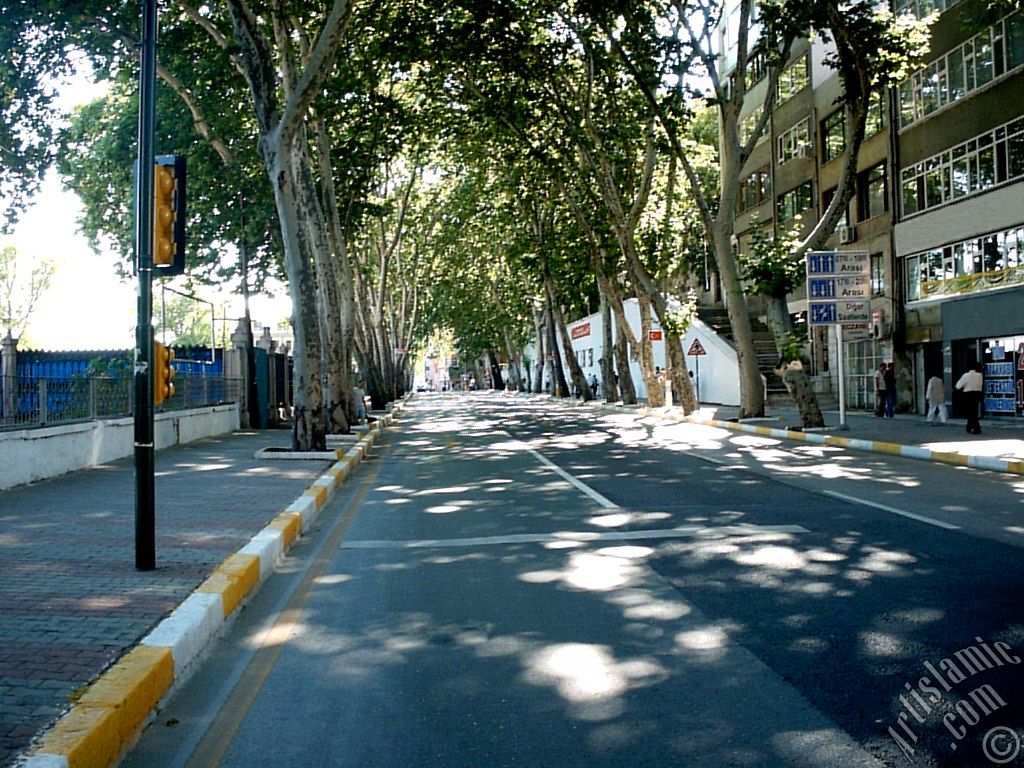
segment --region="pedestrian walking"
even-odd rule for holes
[[[927,412],[926,421],[933,424],[933,418],[937,415],[942,424],[946,424],[948,419],[946,404],[944,384],[943,379],[937,375],[933,375],[928,381],[926,387],[926,396]]]
[[[599,386],[596,374],[591,374],[590,386],[592,393],[592,397],[596,399],[597,395]]]
[[[353,397],[355,406],[356,418],[356,423],[363,423],[366,419],[365,396],[365,382],[361,377],[353,388]]]
[[[879,364],[878,370],[874,372],[874,391],[875,399],[874,416],[883,418],[886,401],[886,383],[885,376],[886,366],[884,362]]]
[[[967,418],[966,431],[970,434],[982,434],[979,422],[979,410],[983,393],[984,379],[980,363],[975,363],[971,369],[964,373],[956,383],[955,388],[963,392],[967,411]]]
[[[887,417],[893,418],[896,404],[896,381],[894,363],[888,362],[883,375],[885,386],[885,413]]]

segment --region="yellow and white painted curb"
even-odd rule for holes
[[[214,638],[243,601],[270,575],[293,542],[310,527],[323,507],[378,438],[382,430],[390,426],[409,397],[400,400],[347,450],[337,450],[337,460],[298,497],[243,547],[225,559],[193,593],[142,640],[88,686],[70,710],[40,737],[34,749],[15,764],[22,768],[107,768],[116,763],[135,739],[152,712]]]
[[[621,404],[595,403],[591,401],[584,404],[590,407],[611,412],[631,411],[642,416],[657,415],[675,422],[685,422],[780,439],[801,441],[812,444],[836,446],[852,450],[890,455],[982,470],[1024,475],[1024,461],[1003,459],[983,456],[973,456],[952,452],[937,451],[922,447],[875,440],[842,437],[824,433],[772,428],[763,426],[666,413],[643,405],[627,406]],[[583,405],[583,401],[576,401],[574,405]]]
[[[803,441],[807,443],[840,447],[854,450],[898,456],[977,469],[1016,474],[1024,474],[1024,461],[1016,461],[983,456],[970,456],[953,452],[936,451],[918,446],[906,445],[883,441],[847,438],[822,433],[770,428],[761,426],[687,416],[681,419],[686,422],[782,439]]]

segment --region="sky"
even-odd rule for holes
[[[122,349],[134,347],[137,283],[133,280],[121,281],[116,272],[116,256],[112,253],[96,253],[89,246],[77,225],[82,208],[77,195],[63,188],[56,172],[51,169],[45,177],[40,190],[9,236],[0,236],[0,248],[13,244],[18,251],[22,271],[27,273],[29,258],[55,260],[56,269],[49,291],[42,296],[25,333],[33,348],[52,350],[90,349]],[[251,296],[251,309],[258,336],[260,325],[274,326],[290,312],[286,289],[278,285],[271,288],[273,295]],[[61,109],[67,110],[103,95],[105,86],[91,82],[87,74],[81,74],[59,87]],[[237,317],[243,314],[241,298],[233,293],[239,286],[231,285],[222,290],[202,287],[197,292],[201,297],[218,305],[228,302],[227,316]],[[182,277],[168,284],[180,290]],[[159,307],[159,289],[155,288],[155,307]]]

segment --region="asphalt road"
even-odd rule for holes
[[[124,763],[129,768],[176,766],[567,766],[976,766],[1024,764],[1011,751],[1024,732],[1023,592],[1024,481],[1007,476],[794,444],[533,399],[477,395],[415,398],[405,418],[327,507],[317,532],[304,540],[258,594],[189,681],[179,689]]]

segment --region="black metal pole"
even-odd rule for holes
[[[257,399],[257,391],[255,365],[254,340],[250,309],[250,299],[248,279],[248,261],[244,196],[244,191],[239,189],[240,224],[241,228],[240,239],[239,243],[242,291],[244,303],[244,320],[246,335],[246,345],[247,375],[244,384],[246,391],[247,410],[249,417],[249,424],[251,428],[261,428],[265,427],[263,416],[259,411]]]
[[[155,90],[157,0],[142,0],[142,34],[139,91],[138,172],[135,194],[135,247],[138,278],[138,309],[135,356],[134,441],[135,473],[135,562],[137,570],[148,571],[156,568],[155,532],[154,442],[152,369],[153,349],[152,326],[152,219],[153,215]]]

